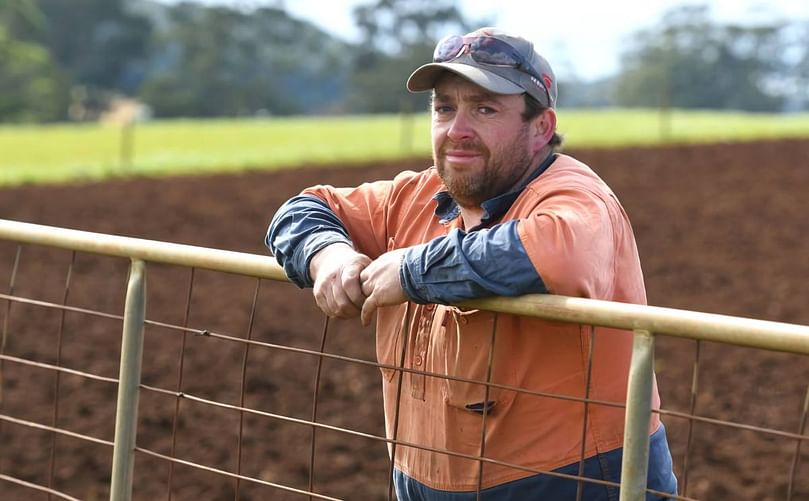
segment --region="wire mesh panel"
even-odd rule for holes
[[[381,440],[362,439],[357,433],[372,434],[356,422],[369,422],[363,414],[372,408],[379,425],[379,402],[350,407],[342,403],[356,401],[356,393],[367,390],[373,399],[377,370],[369,359],[345,360],[351,353],[333,354],[331,359],[319,358],[329,334],[343,336],[339,328],[328,329],[323,316],[312,310],[304,319],[283,314],[283,322],[274,316],[276,307],[268,304],[265,294],[280,295],[276,284],[231,276],[219,277],[208,271],[192,270],[176,296],[185,298],[181,322],[147,321],[142,412],[137,462],[164,470],[158,483],[150,479],[146,467],[136,468],[135,496],[155,496],[170,499],[184,499],[216,491],[218,498],[249,499],[302,499],[303,493],[313,492],[313,497],[346,497],[357,490],[350,477],[359,471],[366,476],[385,454]],[[330,429],[345,426],[356,432],[353,436]],[[167,367],[151,367],[150,359],[166,361]],[[319,387],[318,412],[315,416],[315,388]],[[312,427],[313,414],[324,428]],[[378,454],[366,453],[369,441]],[[227,318],[221,318],[219,308],[227,309]],[[356,339],[364,345],[371,339],[365,331],[365,340]],[[285,327],[285,323],[300,323],[302,327]],[[154,492],[159,483],[162,493]]]
[[[77,306],[70,289],[84,273],[86,264],[68,252],[56,259],[60,273],[42,275],[43,264],[30,260],[38,254],[20,247],[17,251],[10,281],[19,285],[9,286],[3,322],[4,336],[0,385],[2,389],[0,429],[4,446],[0,452],[0,466],[2,473],[37,486],[47,492],[64,490],[68,483],[78,486],[71,495],[84,499],[108,495],[113,424],[115,420],[116,371],[121,327],[121,316]],[[28,487],[20,492],[19,483],[2,498],[29,499]],[[98,359],[90,369],[86,361]],[[95,336],[99,336],[96,343],[87,342]]]
[[[700,499],[732,496],[741,490],[749,499],[801,499],[809,495],[809,456],[801,445],[806,439],[804,402],[809,385],[807,380],[785,380],[782,375],[785,369],[807,367],[807,356],[766,351],[721,344],[659,336],[657,373],[663,400],[662,416],[668,428],[681,494]],[[666,353],[671,357],[691,357],[692,365],[667,363]],[[726,362],[730,360],[743,360],[743,364]]]

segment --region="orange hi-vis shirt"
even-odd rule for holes
[[[394,465],[413,479],[435,489],[455,491],[473,490],[488,487],[537,474],[511,465],[547,472],[580,461],[583,437],[585,458],[623,446],[624,408],[580,400],[584,399],[624,404],[632,346],[632,332],[481,311],[463,311],[451,306],[407,303],[378,310],[376,337],[378,361],[388,367],[404,367],[408,372],[382,367],[387,438],[396,439]],[[529,257],[548,290],[553,294],[641,304],[646,304],[645,289],[634,236],[627,215],[610,189],[589,167],[569,156],[559,155],[547,170],[528,184],[499,222],[518,220],[518,235]],[[356,249],[374,258],[390,250],[425,243],[463,225],[460,216],[443,225],[435,215],[434,194],[446,189],[434,167],[420,172],[402,172],[392,180],[367,183],[355,188],[313,187],[302,193],[322,198],[343,222]],[[656,382],[653,388],[653,409],[660,408]],[[650,434],[659,427],[658,413],[653,413]],[[586,387],[589,354],[592,347],[589,393]],[[483,462],[473,459],[481,455],[496,462]]]

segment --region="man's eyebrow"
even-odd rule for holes
[[[476,102],[487,102],[494,101],[499,102],[501,95],[485,91],[469,94],[465,94],[461,96],[461,100]],[[440,101],[442,102],[453,101],[456,99],[447,93],[440,93],[434,92],[431,97],[431,101]]]
[[[438,93],[434,91],[431,96],[431,101],[433,102],[438,101],[442,101],[442,102],[450,100],[450,97],[446,94],[444,94]]]

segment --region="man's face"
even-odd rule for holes
[[[433,156],[436,167],[449,192],[462,207],[478,208],[482,202],[511,190],[523,178],[533,165],[533,153],[529,137],[530,124],[523,121],[521,115],[525,106],[523,96],[494,94],[454,74],[448,74],[439,80],[434,89],[432,108],[432,136]]]

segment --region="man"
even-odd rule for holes
[[[583,402],[582,398],[624,403],[633,335],[627,332],[577,325],[481,311],[463,311],[450,305],[471,298],[547,293],[645,304],[645,290],[634,237],[627,216],[609,187],[586,165],[555,151],[562,142],[556,131],[557,84],[551,67],[525,39],[488,27],[466,35],[447,37],[436,46],[433,62],[417,69],[406,82],[410,92],[432,91],[432,137],[434,166],[420,172],[402,172],[392,180],[367,183],[355,188],[313,187],[287,202],[274,216],[265,241],[294,284],[313,287],[317,304],[328,315],[340,318],[360,317],[365,325],[377,311],[377,354],[382,367],[387,436],[402,443],[393,448],[396,495],[401,499],[476,499],[479,488],[482,499],[577,499],[593,500],[616,499],[616,488],[564,478],[554,474],[579,475],[619,483],[624,412],[621,407]],[[659,415],[653,413],[648,487],[665,493],[677,492],[669,450]],[[654,407],[660,407],[655,386]],[[592,343],[592,366],[587,366]]]

